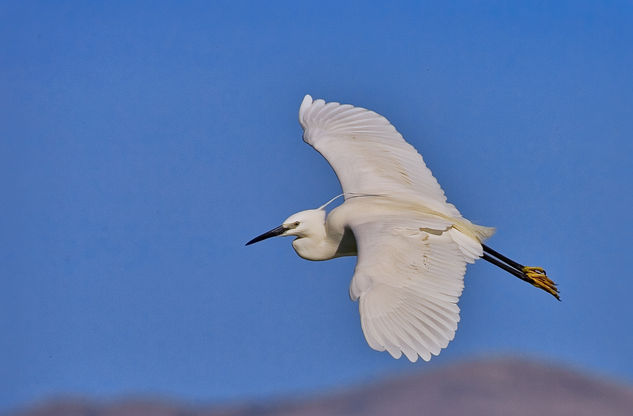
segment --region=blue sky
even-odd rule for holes
[[[422,370],[473,357],[508,354],[563,363],[633,382],[630,249],[633,199],[633,5],[629,2],[400,2],[384,6],[365,2],[259,3],[235,2],[185,3],[3,2],[0,6],[0,224],[0,384],[0,410],[66,394],[103,398],[140,394],[208,402],[270,397],[332,388],[404,371]],[[522,262],[545,266],[562,291],[562,303],[482,261],[468,268],[459,331],[448,349],[429,363],[412,364],[369,349],[361,333],[357,305],[347,299],[354,258],[312,263],[298,258],[285,238],[245,247],[244,243],[297,211],[318,206],[341,191],[326,161],[302,141],[296,113],[304,94],[366,107],[385,115],[422,154],[452,202],[472,221],[498,227],[489,245]]]

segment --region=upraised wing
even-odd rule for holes
[[[437,355],[454,337],[459,319],[459,308],[457,303],[464,287],[463,281],[466,265],[482,255],[482,246],[478,241],[459,232],[446,220],[431,216],[425,220],[394,217],[383,217],[380,221],[360,222],[351,225],[358,247],[358,260],[350,288],[350,297],[359,302],[362,329],[368,343],[373,349],[381,351],[387,350],[394,358],[399,358],[403,352],[410,361],[416,361],[419,355],[427,362],[433,355]]]
[[[446,198],[442,189],[425,164],[421,156],[383,116],[366,109],[317,99],[313,101],[311,95],[306,95],[301,105],[299,113],[299,121],[304,130],[303,139],[325,157],[334,170],[346,194],[368,194],[395,197],[402,195],[410,199],[414,197],[422,201],[430,208],[451,216],[460,217],[459,211],[452,205],[446,202]]]

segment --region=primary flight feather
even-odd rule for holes
[[[293,246],[299,256],[311,260],[327,260],[335,257],[357,255],[358,259],[350,287],[350,299],[359,301],[362,330],[370,347],[380,351],[387,350],[395,359],[404,354],[411,362],[420,357],[427,361],[447,346],[454,336],[459,318],[458,301],[463,289],[463,278],[467,264],[483,258],[558,298],[558,290],[542,268],[522,266],[483,244],[484,240],[495,232],[493,228],[478,226],[463,218],[457,209],[447,201],[443,191],[420,155],[384,117],[366,109],[313,98],[306,94],[299,111],[299,121],[304,131],[303,139],[324,156],[334,170],[341,184],[345,201],[326,216],[325,206],[293,214],[280,226],[249,241],[247,245],[275,236],[295,236]]]

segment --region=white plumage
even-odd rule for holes
[[[443,191],[420,155],[384,117],[372,111],[353,106],[313,99],[307,94],[300,107],[299,120],[304,130],[303,139],[325,157],[334,170],[342,186],[345,202],[326,215],[323,207],[299,212],[286,219],[282,225],[250,241],[247,245],[276,235],[297,236],[292,245],[301,257],[311,260],[325,260],[340,256],[357,255],[358,259],[350,287],[350,299],[359,301],[362,330],[371,348],[389,352],[395,359],[404,354],[411,362],[420,357],[427,361],[446,347],[454,337],[459,319],[458,301],[463,289],[463,278],[467,264],[484,255],[483,241],[495,231],[491,228],[478,226],[463,218],[457,209],[447,201]]]
[[[452,216],[460,216],[456,208],[447,202],[443,191],[431,172],[426,166],[421,156],[383,116],[363,108],[331,102],[326,104],[324,100],[312,100],[311,95],[306,95],[301,105],[299,113],[299,121],[304,130],[304,141],[312,146],[325,157],[336,173],[344,192],[362,194],[385,194],[394,197],[416,198],[427,203],[429,207]]]

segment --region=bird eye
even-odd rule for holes
[[[299,221],[295,221],[293,225],[296,227],[298,227],[300,223]]]

